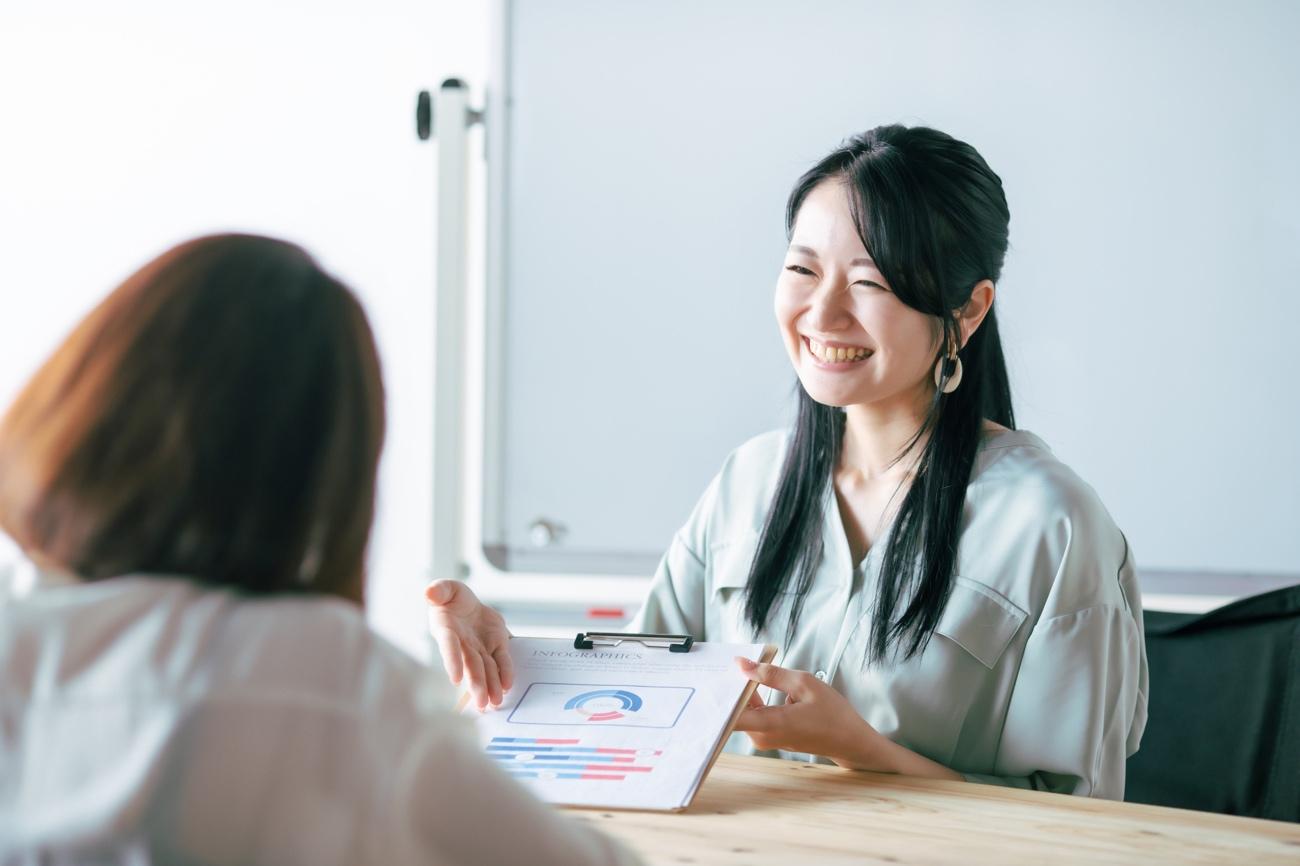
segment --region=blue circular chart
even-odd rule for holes
[[[643,704],[642,698],[634,692],[620,689],[602,689],[584,692],[569,699],[564,706],[565,710],[574,710],[586,717],[588,721],[609,721],[624,717],[626,713],[639,711]]]

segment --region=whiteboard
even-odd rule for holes
[[[1300,51],[1300,3],[1279,2],[884,2],[505,0],[499,4],[493,81],[488,82],[488,400],[483,546],[506,571],[647,574],[730,449],[789,418],[795,380],[774,326],[772,294],[785,246],[782,206],[796,177],[848,135],[890,121],[934,126],[973,144],[1003,178],[1012,216],[1011,243],[998,299],[1019,427],[1037,432],[1100,493],[1145,568],[1266,573],[1300,573],[1300,416],[1296,396],[1300,255]],[[537,521],[563,526],[547,540]]]

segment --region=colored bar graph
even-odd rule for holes
[[[581,753],[634,755],[645,754],[662,755],[662,750],[652,750],[628,748],[598,747],[584,747],[569,745],[579,743],[581,740],[555,740],[524,738],[493,737],[487,747],[488,751],[523,751],[546,752],[559,751]]]
[[[530,761],[526,762],[520,761],[518,766],[527,767],[531,770],[603,770],[607,772],[650,772],[655,767],[639,767],[623,763],[616,767],[612,767],[606,763],[552,763],[548,761]],[[515,762],[511,761],[507,766],[516,766]]]
[[[597,780],[620,781],[624,780],[625,776],[602,775],[575,773],[560,773],[550,777],[558,779],[568,779],[592,781]],[[512,772],[511,775],[517,778],[541,778],[542,774],[534,772]]]
[[[528,760],[551,761],[568,760],[590,762],[627,763],[634,761],[634,757],[624,756],[585,754],[577,755],[555,754],[517,753],[493,751],[488,753],[490,757],[503,761],[519,761]]]
[[[505,737],[493,737],[486,748],[487,754],[512,776],[519,779],[598,781],[623,781],[633,774],[650,773],[654,768],[644,760],[662,756],[663,750],[586,746],[578,739]],[[641,758],[643,763],[634,763]]]
[[[577,739],[536,738],[494,737],[491,742],[508,743],[527,743],[536,744],[571,745],[581,742]]]

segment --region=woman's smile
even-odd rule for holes
[[[831,371],[846,371],[860,367],[872,356],[873,352],[865,347],[839,343],[820,342],[805,335],[802,340],[805,349],[812,358],[814,363],[818,368]]]

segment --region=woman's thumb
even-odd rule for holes
[[[425,590],[426,599],[432,604],[442,606],[450,604],[455,598],[457,590],[456,581],[443,579],[431,583]]]

